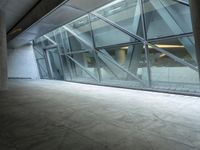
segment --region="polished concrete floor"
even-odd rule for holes
[[[17,80],[9,81],[9,91],[0,91],[0,150],[200,150],[200,98],[196,97],[157,93],[114,88],[80,84],[57,81],[38,80],[38,81],[27,80],[23,81]]]

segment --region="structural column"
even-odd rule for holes
[[[6,31],[6,27],[5,16],[4,12],[0,10],[0,90],[4,90],[7,89],[7,77],[8,79],[7,74],[7,44]]]
[[[197,59],[199,67],[199,74],[200,72],[200,0],[189,0],[190,6],[191,15],[193,27],[194,37],[195,37],[196,51]]]

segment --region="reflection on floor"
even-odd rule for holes
[[[0,149],[3,150],[200,150],[200,98],[194,97],[167,94],[138,91],[131,90],[80,84],[57,81],[33,81],[29,80],[25,81],[9,81],[9,91],[0,91]]]

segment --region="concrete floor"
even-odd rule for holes
[[[0,150],[200,150],[200,98],[195,97],[138,91],[131,90],[80,84],[57,81],[30,81],[32,80],[22,81],[13,80],[9,82],[9,91],[0,91]]]

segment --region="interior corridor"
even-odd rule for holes
[[[98,86],[72,83],[61,81],[37,80],[9,80],[9,91],[0,91],[0,149],[3,150],[91,150],[200,150],[200,98],[180,95],[158,93]]]

